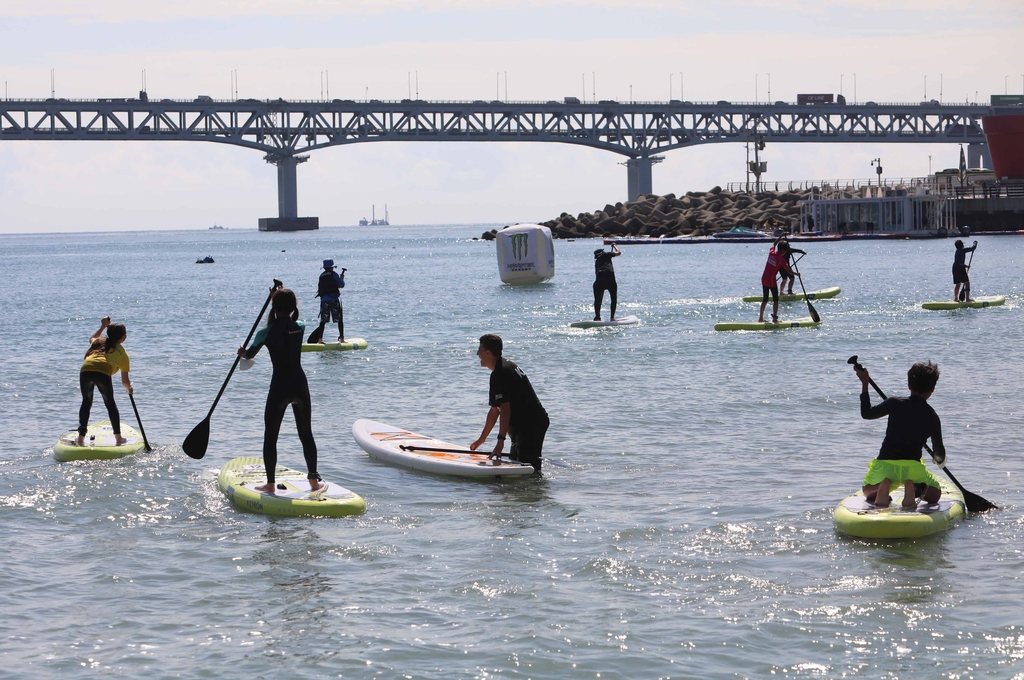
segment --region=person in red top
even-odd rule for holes
[[[789,244],[782,235],[777,238],[770,250],[769,254],[761,280],[763,291],[763,297],[760,309],[758,322],[764,322],[764,313],[768,300],[769,291],[772,295],[773,302],[772,323],[778,323],[778,302],[779,290],[777,282],[777,278],[780,268],[786,267],[787,260],[790,250]]]

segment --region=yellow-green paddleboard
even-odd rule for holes
[[[141,433],[125,423],[121,423],[121,434],[128,442],[117,446],[110,420],[88,425],[84,446],[78,446],[77,441],[78,432],[74,429],[62,436],[54,446],[54,458],[60,462],[80,460],[117,459],[137,452],[145,446]]]
[[[327,488],[312,492],[305,473],[278,465],[275,472],[277,488],[273,494],[254,490],[256,486],[262,485],[267,481],[262,457],[240,457],[232,460],[222,467],[218,477],[218,486],[239,509],[257,513],[281,516],[311,516],[340,517],[364,512],[366,507],[365,501],[352,491],[326,480]]]
[[[789,295],[789,294],[779,296],[779,301],[784,302],[801,301],[807,299],[811,300],[831,298],[837,296],[841,291],[841,287],[836,286],[820,290],[809,292],[805,295],[801,293]],[[761,302],[764,295],[752,295],[742,297],[744,302]]]
[[[344,342],[322,343],[303,343],[301,347],[301,352],[315,352],[336,351],[359,350],[368,348],[368,343],[365,339],[359,338],[353,338]]]
[[[926,302],[922,304],[923,308],[929,310],[947,310],[963,308],[981,308],[993,306],[999,306],[1005,304],[1005,296],[978,297],[969,302],[947,301]]]
[[[892,501],[890,507],[882,508],[867,503],[860,492],[843,500],[834,512],[834,523],[837,530],[848,535],[861,538],[892,539],[919,537],[947,530],[965,515],[965,504],[963,496],[957,488],[944,479],[939,479],[942,492],[939,502],[933,506],[920,501],[915,509],[902,508],[903,492],[902,487],[893,488],[890,493]]]
[[[789,321],[781,321],[776,323],[768,322],[723,322],[715,324],[714,330],[719,331],[732,331],[747,330],[751,331],[778,330],[791,328],[814,327],[820,326],[821,322],[815,322],[811,317],[807,317]]]

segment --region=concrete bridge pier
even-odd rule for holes
[[[635,201],[639,195],[652,193],[652,171],[653,165],[664,160],[664,156],[643,156],[631,158],[624,163],[627,168],[627,192],[629,201]]]
[[[317,217],[298,217],[297,202],[297,165],[307,161],[310,156],[282,155],[267,154],[264,159],[277,167],[278,183],[278,200],[279,216],[275,218],[259,218],[259,231],[283,231],[316,230],[319,226]]]
[[[992,163],[990,154],[986,143],[970,143],[968,145],[967,156],[968,168],[977,168],[981,167],[989,169],[992,169]]]

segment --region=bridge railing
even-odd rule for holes
[[[398,100],[337,98],[327,99],[240,98],[236,99],[180,99],[151,97],[145,100],[131,97],[108,97],[93,99],[65,98],[13,98],[9,97],[0,101],[17,103],[68,104],[148,104],[168,103],[181,104],[233,104],[258,103],[263,105],[274,104],[355,104],[370,105],[375,104],[390,105],[505,105],[528,106],[547,105],[596,107],[633,105],[646,106],[684,106],[717,107],[725,106],[752,107],[792,106],[811,111],[827,108],[860,107],[932,107],[955,108],[967,107],[990,108],[990,104],[943,102],[874,102],[811,104],[801,105],[795,102],[740,101],[640,100],[627,101],[609,100],[583,100],[568,103],[556,100],[444,100],[402,99]]]
[[[858,191],[865,187],[881,187],[891,190],[903,190],[924,187],[932,194],[961,198],[970,197],[974,198],[1008,196],[1024,196],[1024,181],[994,181],[990,172],[973,178],[969,175],[962,187],[955,176],[933,176],[874,179],[835,179],[762,181],[760,185],[761,192],[801,192],[817,189],[824,195],[832,196],[836,193],[851,190]],[[725,187],[727,191],[741,193],[752,193],[755,189],[755,182],[730,182]]]
[[[825,189],[833,191],[856,190],[869,186],[876,187],[880,186],[889,189],[901,189],[923,187],[931,189],[935,193],[954,194],[954,186],[947,182],[942,182],[932,175],[922,177],[905,177],[876,179],[872,178],[862,179],[830,179],[763,181],[760,184],[761,191],[782,192],[795,192],[816,189]],[[756,182],[731,182],[726,185],[726,190],[732,192],[754,192]]]

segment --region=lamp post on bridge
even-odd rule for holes
[[[876,158],[871,161],[871,165],[875,167],[875,171],[877,175],[878,186],[881,187],[881,176],[883,169],[881,163],[880,158]]]

